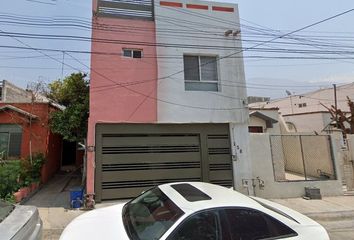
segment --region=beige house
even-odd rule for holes
[[[320,134],[321,133],[330,133],[333,129],[333,122],[330,114],[327,109],[323,105],[330,107],[335,104],[334,89],[333,87],[331,88],[326,88],[307,93],[292,95],[279,99],[267,102],[253,103],[251,107],[260,108],[279,108],[279,112],[282,116],[291,132],[312,132]],[[346,85],[337,86],[337,103],[338,109],[340,109],[344,112],[349,112],[349,108],[347,104],[347,95],[350,99],[354,99],[354,83],[344,84]]]

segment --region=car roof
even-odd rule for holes
[[[159,188],[179,207],[185,212],[192,212],[199,211],[203,209],[215,208],[220,207],[244,207],[249,208],[262,209],[262,206],[254,200],[232,189],[223,187],[221,186],[203,182],[180,182],[178,183],[171,183],[167,184],[159,185]],[[188,193],[195,188],[193,194],[198,196],[188,200]],[[181,187],[182,189],[186,186],[192,186],[186,192],[180,191]]]

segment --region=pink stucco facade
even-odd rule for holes
[[[92,43],[90,92],[90,112],[88,134],[88,146],[94,149],[95,143],[95,125],[100,122],[118,123],[122,122],[147,123],[152,123],[157,121],[157,105],[156,101],[157,75],[156,50],[154,45],[155,41],[155,25],[153,21],[123,19],[117,18],[93,17]],[[94,151],[88,151],[87,162],[87,194],[94,194],[94,175],[95,171],[94,159],[95,155]],[[122,56],[123,48],[142,50],[144,58],[130,58]],[[152,43],[150,47],[139,43],[145,42]],[[137,31],[131,31],[128,29],[142,29],[141,34]],[[94,1],[93,6],[96,10],[96,1]]]

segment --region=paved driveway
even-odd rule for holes
[[[72,210],[70,207],[70,188],[81,185],[81,175],[77,172],[60,172],[57,174],[24,204],[27,205],[33,205],[37,207],[40,215],[43,222],[43,240],[58,240],[62,231],[71,221],[73,219],[83,213],[85,211],[77,210]]]

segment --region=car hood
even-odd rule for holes
[[[97,209],[86,213],[74,219],[64,230],[59,240],[74,240],[72,239],[81,240],[79,239],[92,240],[102,239],[109,240],[129,240],[129,239],[124,228],[122,217],[122,211],[124,204],[120,204],[100,209]]]

